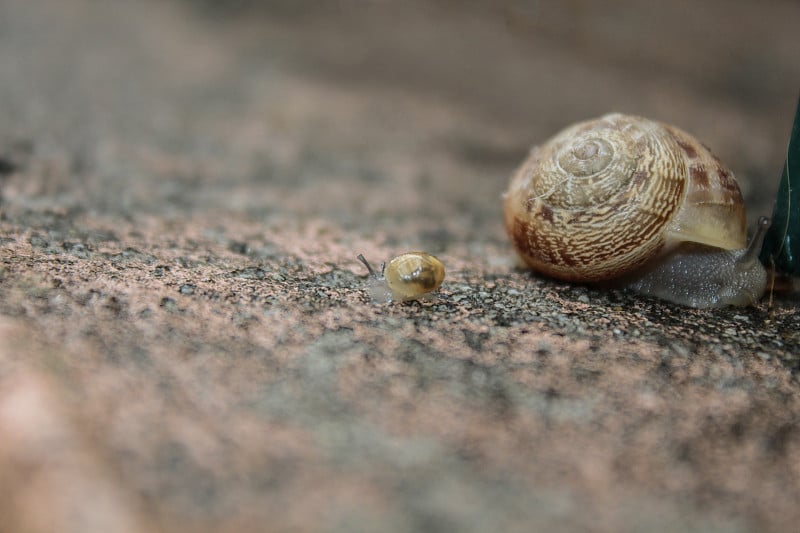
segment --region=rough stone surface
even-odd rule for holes
[[[346,0],[335,2],[99,2],[88,0],[3,0],[0,8],[0,532],[166,531],[794,531],[800,519],[800,317],[797,299],[778,297],[774,307],[696,311],[629,295],[541,280],[517,267],[503,233],[499,196],[529,147],[571,122],[615,110],[671,122],[703,139],[738,175],[752,215],[770,212],[800,78],[797,1],[663,2],[643,9],[638,2],[394,2]],[[399,305],[373,305],[358,252],[376,263],[413,248],[429,251],[444,260],[449,276],[436,299]]]

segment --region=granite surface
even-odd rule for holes
[[[503,231],[499,196],[530,147],[569,123],[615,110],[667,121],[699,136],[737,173],[752,217],[770,212],[800,81],[799,3],[791,1],[632,2],[494,2],[341,0],[337,2],[2,0],[0,9],[0,532],[170,531],[615,531],[795,531],[800,515],[800,303],[790,295],[746,309],[692,310],[627,294],[541,280],[517,266]],[[435,300],[389,305],[371,303],[359,252],[376,263],[414,248],[434,253],[445,262],[448,277]]]

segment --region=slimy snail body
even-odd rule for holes
[[[747,246],[746,215],[741,193],[733,175],[701,142],[678,128],[639,117],[611,114],[569,127],[533,151],[513,176],[504,198],[505,228],[517,253],[534,271],[561,280],[622,286],[646,294],[693,307],[713,307],[753,304],[764,294],[768,274],[757,258],[769,221],[760,219],[755,236]]]
[[[401,302],[414,300],[422,298],[439,288],[445,278],[445,269],[443,263],[436,257],[425,252],[407,252],[392,259],[388,264],[382,262],[380,272],[374,270],[367,260],[360,254],[356,257],[367,267],[369,274],[369,292],[374,301],[380,303]]]

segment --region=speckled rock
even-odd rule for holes
[[[745,309],[693,310],[630,295],[538,279],[517,266],[503,232],[499,196],[529,146],[574,121],[615,109],[672,122],[702,138],[738,173],[752,215],[770,211],[800,74],[796,2],[711,2],[702,7],[666,3],[643,10],[635,2],[563,4],[342,1],[321,6],[307,2],[95,2],[88,0],[8,0],[0,4],[0,367],[0,511],[2,531],[385,531],[794,531],[800,519],[800,307],[791,297]],[[435,299],[398,305],[373,305],[359,252],[377,262],[416,248],[434,253],[446,263],[448,277]]]

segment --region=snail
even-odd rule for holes
[[[691,307],[747,306],[758,300],[766,289],[767,273],[757,258],[770,221],[761,218],[754,236],[747,245],[746,214],[741,193],[733,174],[698,140],[676,127],[635,116],[611,114],[570,126],[531,153],[513,175],[504,197],[504,218],[506,230],[517,253],[536,272],[561,280],[622,287]]]
[[[365,265],[369,273],[369,291],[373,299],[380,303],[389,303],[395,301],[408,301],[422,298],[438,288],[443,282],[445,275],[445,271],[443,263],[433,255],[423,252],[407,252],[392,259],[388,264],[382,262],[380,272],[375,271],[361,253],[356,258]]]

